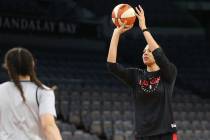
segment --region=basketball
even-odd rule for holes
[[[112,14],[112,20],[115,25],[115,26],[119,27],[123,25],[124,23],[125,25],[125,27],[130,26],[134,24],[136,18],[135,13],[135,11],[130,5],[126,4],[120,4],[118,5],[113,9]]]

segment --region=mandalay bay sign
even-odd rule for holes
[[[57,21],[48,20],[44,19],[37,19],[18,17],[0,16],[0,27],[1,31],[14,32],[32,32],[39,33],[53,33],[76,34],[77,30],[78,24],[69,22]]]

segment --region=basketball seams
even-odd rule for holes
[[[130,8],[128,9],[122,13],[120,17],[122,18],[126,18],[133,17],[135,16],[135,12],[133,8]],[[130,14],[131,13],[133,14]]]
[[[120,5],[120,6],[118,10],[117,17],[121,17],[124,12],[125,12],[130,8],[131,8],[129,5],[124,4]]]

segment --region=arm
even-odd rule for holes
[[[160,47],[159,49],[157,49],[154,51],[153,52],[154,57],[157,64],[160,68],[162,74],[165,79],[169,82],[173,82],[175,79],[177,75],[177,69],[175,65],[169,61],[169,60],[164,53]]]
[[[38,95],[40,95],[39,114],[40,119],[41,127],[47,140],[62,140],[59,130],[55,122],[54,116],[55,117],[56,117],[55,102],[55,98],[53,90],[46,90],[44,89],[39,91],[42,92]]]
[[[111,72],[118,78],[124,82],[129,86],[132,86],[133,85],[135,72],[138,70],[134,68],[126,68],[123,66],[117,63],[107,63],[108,70]]]
[[[129,28],[124,27],[124,24],[123,26],[115,28],[111,39],[109,50],[107,60],[107,62],[112,63],[116,63],[117,57],[117,52],[119,40],[121,34],[128,30],[132,28],[132,26],[128,27]]]
[[[111,40],[111,41],[108,54],[107,61],[108,62],[112,63],[116,63],[117,55],[118,44],[119,40],[120,34],[117,30],[114,30]]]
[[[157,64],[160,68],[162,73],[163,73],[163,77],[167,80],[169,81],[174,80],[177,74],[177,70],[174,64],[171,63],[165,55],[164,53],[155,40],[151,34],[148,30],[145,31],[143,31],[143,34],[150,50],[151,50],[154,56],[155,60]],[[136,15],[139,21],[139,26],[141,30],[143,30],[147,29],[145,21],[144,11],[140,5],[139,6],[135,8],[137,12]]]
[[[127,28],[123,28],[125,27],[123,26],[120,27],[115,29],[112,36],[109,49],[107,60],[108,63],[107,64],[108,69],[119,78],[126,82],[129,86],[131,84],[131,80],[129,74],[130,76],[129,72],[130,74],[129,70],[125,68],[121,65],[116,63],[117,59],[117,52],[119,39],[121,34],[128,30],[132,28],[132,26]]]
[[[155,49],[159,48],[159,46],[149,31],[144,31],[143,34],[148,45],[151,52],[152,50],[152,53]],[[137,11],[136,15],[139,21],[139,26],[141,30],[143,30],[147,29],[145,21],[144,11],[140,5],[137,7],[135,7],[136,11]]]
[[[49,114],[45,114],[40,117],[42,129],[43,129],[44,135],[45,135],[47,140],[62,140],[59,130],[55,122],[54,117],[53,115]]]

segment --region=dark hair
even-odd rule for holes
[[[14,83],[20,92],[22,98],[24,103],[26,101],[22,87],[18,76],[25,76],[29,75],[30,77],[30,81],[35,83],[38,87],[44,88],[42,82],[37,78],[35,70],[35,64],[33,56],[27,49],[19,47],[17,47],[12,49],[11,49],[6,53],[3,66],[6,68],[11,79]]]

